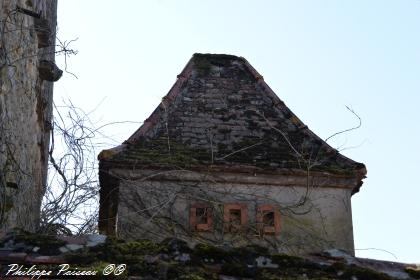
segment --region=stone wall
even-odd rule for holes
[[[53,81],[57,80],[62,72],[56,68],[54,63],[55,51],[55,37],[57,0],[2,0],[0,4],[0,17],[1,21],[0,32],[1,37],[0,46],[0,204],[0,229],[4,230],[16,226],[31,230],[36,229],[39,223],[39,217],[41,201],[47,179],[48,163],[48,150],[51,125]]]
[[[262,175],[253,176],[241,174],[207,174],[188,171],[158,172],[114,170],[110,172],[120,179],[117,221],[117,233],[120,238],[148,238],[160,241],[168,237],[174,237],[186,240],[192,244],[203,242],[220,245],[243,246],[251,243],[270,247],[277,251],[295,254],[319,251],[334,248],[338,248],[354,254],[351,208],[351,197],[352,187],[357,183],[356,179],[343,177],[311,176],[308,182],[305,176],[278,175],[274,176]],[[280,215],[280,233],[275,235],[260,235],[256,221],[258,206],[267,204],[279,206]],[[226,232],[223,226],[223,204],[238,203],[246,205],[248,216],[246,228],[233,234]],[[189,224],[190,206],[197,202],[204,202],[212,205],[214,221],[210,232],[200,232],[192,231]]]

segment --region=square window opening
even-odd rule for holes
[[[241,210],[237,209],[230,209],[229,212],[229,222],[231,226],[240,226],[241,224],[241,219],[242,215]]]
[[[247,209],[247,205],[243,203],[228,203],[224,205],[224,228],[226,233],[233,233],[237,234],[237,233],[246,229],[245,227],[246,227],[248,219]]]
[[[274,227],[275,225],[275,213],[272,211],[263,211],[262,215],[263,217],[262,221],[264,226],[270,227]]]
[[[280,233],[280,215],[279,211],[275,205],[264,204],[266,205],[261,205],[258,207],[257,220],[261,233],[262,234],[272,235],[276,235]]]
[[[209,209],[207,208],[196,208],[196,220],[197,224],[208,224],[209,214]]]

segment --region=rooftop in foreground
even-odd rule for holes
[[[70,264],[68,269],[80,273],[84,271],[96,272],[96,276],[83,276],[87,279],[102,279],[105,267],[110,264],[127,264],[117,279],[230,279],[237,280],[246,278],[263,280],[274,279],[365,279],[373,280],[408,279],[420,279],[420,270],[419,265],[358,258],[353,257],[337,250],[333,250],[300,257],[280,254],[271,255],[263,247],[223,248],[202,244],[190,249],[184,242],[174,239],[168,239],[161,243],[154,243],[147,240],[127,241],[110,238],[100,235],[70,236],[60,236],[36,234],[20,231],[6,233],[0,241],[0,276],[4,278],[10,269],[10,264],[16,264],[23,265],[22,271],[35,265],[35,270],[52,270],[52,276],[56,276],[62,263]],[[78,279],[82,276],[66,276],[62,273],[58,279]],[[13,279],[31,279],[20,276]],[[8,276],[12,276],[13,272],[9,272]]]

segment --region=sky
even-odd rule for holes
[[[57,104],[70,99],[73,104],[88,112],[96,125],[124,121],[132,122],[104,127],[105,134],[110,136],[99,149],[113,147],[128,138],[152,112],[175,81],[177,76],[194,53],[226,53],[245,57],[257,70],[268,84],[285,103],[311,130],[324,139],[335,132],[357,125],[357,120],[345,107],[351,107],[362,119],[362,127],[331,142],[334,147],[344,148],[343,154],[366,165],[368,173],[360,192],[352,197],[354,237],[357,256],[403,262],[420,262],[420,181],[420,150],[418,146],[420,135],[420,0],[356,0],[220,1],[154,0],[144,1],[74,0],[68,1],[60,0],[58,7],[58,37],[65,42],[78,38],[67,47],[78,51],[78,55],[67,57],[67,71],[55,85],[54,99]],[[57,56],[57,64],[64,70],[64,58]]]

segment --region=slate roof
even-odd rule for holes
[[[194,54],[181,73],[167,95],[163,98],[161,103],[139,129],[121,145],[112,149],[102,151],[98,157],[102,166],[126,168],[202,168],[229,171],[272,173],[304,170],[311,163],[311,170],[345,176],[358,176],[361,180],[366,174],[365,166],[340,154],[312,132],[277,96],[264,81],[262,76],[242,57],[220,54]]]

